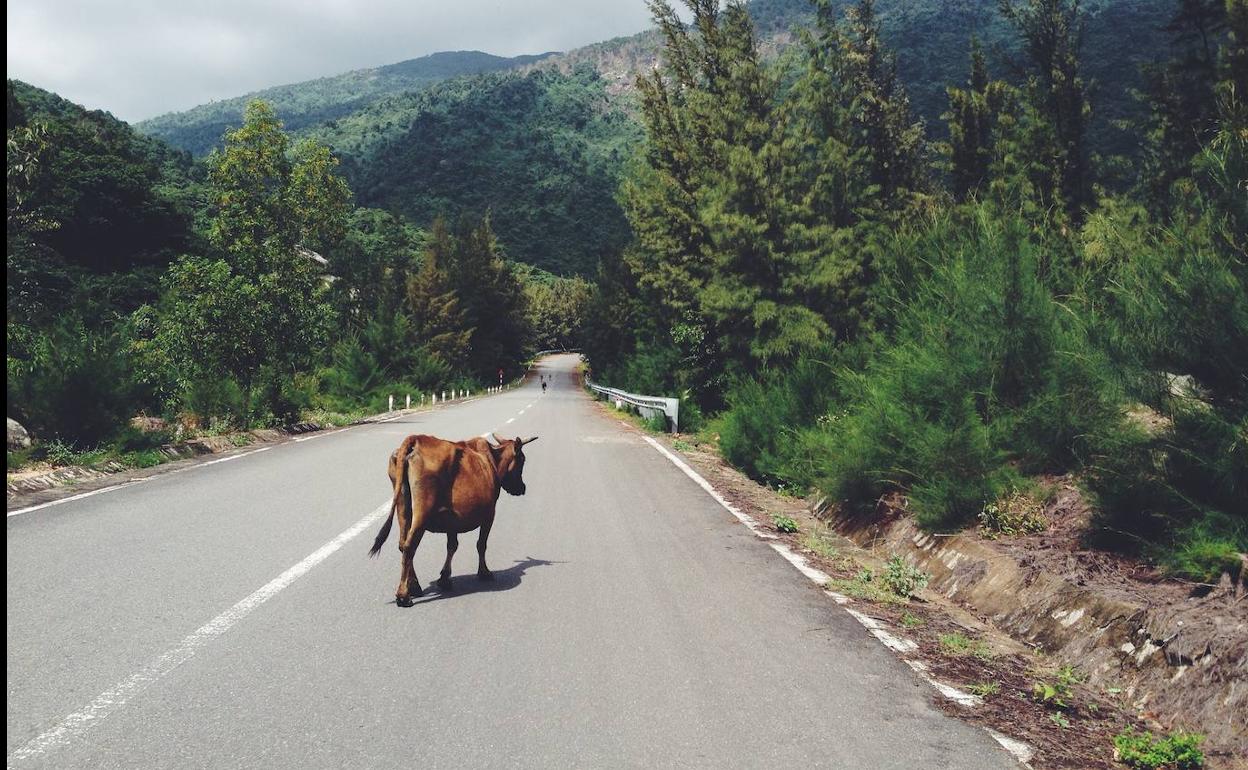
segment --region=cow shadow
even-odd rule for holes
[[[447,599],[474,594],[499,592],[514,589],[520,585],[524,575],[530,568],[568,563],[564,561],[545,560],[529,557],[516,562],[510,567],[493,570],[494,579],[490,581],[480,581],[474,573],[453,575],[453,586],[449,589],[442,589],[433,581],[424,587],[424,594],[420,597],[414,597],[412,606]]]

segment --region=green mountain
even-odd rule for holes
[[[971,37],[976,35],[987,52],[993,76],[1016,81],[1014,63],[1020,55],[1018,42],[1000,13],[998,0],[875,0],[883,40],[895,54],[898,74],[906,87],[915,113],[924,120],[930,137],[943,138],[946,129],[940,116],[948,107],[946,87],[963,85],[968,76]],[[1176,0],[1084,0],[1085,24],[1081,65],[1092,96],[1091,144],[1100,153],[1134,155],[1136,143],[1117,127],[1118,122],[1142,120],[1147,110],[1132,94],[1145,85],[1139,68],[1169,56],[1169,34],[1162,29],[1177,9]],[[658,63],[663,40],[655,30],[649,30],[632,36],[616,38],[543,59],[525,69],[553,68],[565,71],[584,64],[592,65],[603,77],[609,94],[630,94],[636,74],[649,71]],[[799,41],[800,30],[811,22],[813,14],[809,0],[752,0],[748,5],[765,56],[775,57]],[[858,0],[839,0],[834,4],[844,9],[854,6]]]
[[[437,82],[458,76],[501,71],[539,61],[550,54],[529,55],[507,58],[476,51],[458,51],[438,53],[381,67],[364,69],[304,82],[274,87],[238,97],[199,106],[183,112],[165,114],[136,124],[138,129],[198,156],[204,155],[220,144],[222,135],[229,127],[238,126],[245,103],[257,98],[270,102],[281,117],[287,130],[295,130],[346,115],[381,97],[424,89]]]
[[[636,75],[651,70],[659,61],[660,35],[650,30],[557,54],[505,59],[476,52],[447,53],[269,90],[140,123],[138,128],[195,154],[207,152],[238,119],[247,98],[270,99],[289,131],[322,139],[343,158],[343,168],[361,204],[388,209],[425,226],[439,213],[453,217],[489,211],[510,257],[562,274],[592,274],[600,254],[622,248],[629,236],[613,193],[640,135],[632,92]],[[931,140],[945,137],[946,87],[966,82],[971,36],[978,36],[988,54],[992,75],[1016,81],[1017,41],[1000,14],[997,0],[876,0],[883,38],[895,53],[898,73]],[[1082,66],[1092,99],[1089,145],[1098,155],[1134,157],[1138,141],[1118,127],[1142,123],[1146,108],[1132,93],[1145,85],[1139,66],[1170,55],[1164,25],[1174,11],[1174,0],[1086,0]],[[784,65],[812,13],[808,0],[754,0],[749,4],[765,57]]]
[[[141,133],[104,111],[89,111],[58,96],[20,81],[8,80],[8,129],[37,125],[46,131],[22,207],[46,225],[35,228],[29,242],[17,243],[19,271],[27,267],[59,276],[42,284],[66,287],[77,282],[75,276],[119,274],[145,267],[160,267],[190,245],[191,220],[196,206],[191,155]]]
[[[570,73],[539,71],[525,75],[499,74],[452,80],[415,95],[386,99],[339,121],[309,130],[345,158],[344,169],[360,204],[393,211],[424,225],[441,213],[452,217],[490,214],[508,257],[560,274],[592,274],[601,255],[627,242],[629,229],[614,198],[625,163],[643,136],[639,125],[630,114],[608,100],[603,81],[593,69],[584,66]]]

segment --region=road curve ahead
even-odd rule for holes
[[[537,380],[502,394],[295,443],[7,519],[8,767],[107,768],[283,767],[340,768],[647,767],[1016,768],[1014,761],[981,730],[940,713],[932,689],[634,431],[598,411],[575,383],[575,356],[547,357],[538,368],[553,384],[544,395]],[[541,437],[526,452],[526,497],[502,497],[487,553],[497,581],[477,582],[474,533],[463,537],[449,592],[431,586],[444,557],[445,537],[426,535],[415,563],[426,594],[409,609],[393,604],[400,561],[393,534],[377,560],[366,557],[390,493],[385,467],[389,452],[410,432],[465,439],[486,432]]]

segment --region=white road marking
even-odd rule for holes
[[[658,442],[648,436],[643,436],[644,440],[666,457],[689,477],[760,538],[769,540],[776,539],[774,536],[762,531],[756,521],[725,499],[701,476],[680,459],[674,455]]]
[[[760,538],[774,541],[776,537],[760,530],[756,521],[725,500],[704,478],[653,438],[642,435],[644,440],[666,457]],[[900,655],[917,649],[917,644],[912,640],[892,634],[883,622],[846,606],[846,611],[883,644]],[[768,543],[780,554],[812,582],[824,588],[824,592],[840,605],[852,603],[851,599],[825,587],[831,577],[810,565],[805,558],[782,543]],[[945,697],[963,706],[972,707],[982,705],[983,699],[938,680],[931,676],[926,665],[921,661],[903,657],[903,661]],[[1034,753],[1029,745],[986,728],[993,738],[1025,766]],[[631,426],[622,421],[626,428]]]
[[[301,442],[325,437],[330,435],[334,435],[343,432],[347,430],[347,428],[341,428],[336,430],[324,432],[319,432],[309,436],[298,437],[293,439],[294,442]]]
[[[804,557],[793,552],[787,545],[780,543],[771,543],[772,547],[809,579],[818,585],[824,585],[831,579],[829,575],[811,566]]]
[[[1034,749],[1026,743],[1012,738],[990,728],[985,728],[990,735],[1026,767],[1030,768],[1029,762],[1034,757]]]
[[[148,476],[87,492],[67,497],[41,504],[7,512],[7,518],[31,512],[53,506],[81,499],[135,485],[149,480],[154,477]]]
[[[55,747],[66,745],[83,734],[93,725],[126,705],[131,699],[193,657],[199,649],[228,631],[253,611],[308,572],[389,512],[391,501],[387,500],[339,535],[263,586],[183,639],[178,645],[163,654],[146,667],[98,696],[81,710],[68,715],[55,727],[37,736],[8,756],[7,764],[10,768],[22,761],[39,757]]]
[[[514,422],[515,418],[514,417],[506,420],[504,424],[509,424],[513,422]]]
[[[216,464],[235,460],[258,453],[270,450],[272,446],[268,446],[257,449],[205,462],[195,467],[204,467]]]
[[[845,609],[856,619],[874,636],[886,646],[899,653],[907,653],[917,649],[918,645],[910,639],[897,637],[890,633],[881,621],[851,608]]]

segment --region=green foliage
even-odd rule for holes
[[[347,175],[364,204],[387,209],[425,227],[438,216],[479,219],[488,214],[501,237],[508,257],[562,275],[591,273],[599,256],[626,244],[629,232],[614,195],[623,166],[637,140],[638,127],[623,110],[607,102],[604,80],[589,67],[566,73],[548,70],[448,81],[422,93],[376,104],[345,137],[318,131],[317,136],[349,153]],[[354,153],[350,145],[358,140],[357,132],[388,132],[387,138]]]
[[[10,414],[18,418],[35,436],[45,440],[56,439],[75,445],[94,445],[108,437],[124,423],[136,401],[136,388],[131,378],[122,340],[116,332],[101,332],[90,330],[80,318],[70,315],[44,329],[33,332],[18,341],[11,338],[6,357],[8,367],[6,388]]]
[[[976,683],[967,686],[967,690],[978,697],[987,698],[1000,693],[1000,685],[995,682],[989,682],[987,683]]]
[[[532,331],[529,341],[530,348],[537,350],[578,348],[582,343],[582,331],[592,292],[592,284],[580,277],[565,278],[523,270],[520,275],[524,287],[527,324]]]
[[[261,99],[272,104],[290,131],[295,131],[326,122],[334,123],[371,102],[388,96],[423,90],[441,81],[463,75],[503,70],[540,60],[543,56],[500,57],[477,51],[458,51],[438,53],[381,67],[359,70],[305,82],[269,88],[256,93],[202,105],[180,113],[170,113],[138,123],[139,130],[198,156],[206,155],[214,148],[220,148],[224,134],[238,125],[238,116],[252,99]]]
[[[994,539],[1000,536],[1009,536],[1029,534],[1043,531],[1048,527],[1048,523],[1042,512],[1042,505],[1033,496],[1018,490],[1012,490],[997,500],[987,503],[979,514],[979,531],[985,538]]]
[[[662,412],[643,417],[641,421],[646,430],[657,433],[666,433],[669,429],[668,419]]]
[[[147,431],[131,426],[126,426],[113,439],[113,445],[119,452],[139,452],[156,449],[174,440],[174,433],[167,429]]]
[[[1180,732],[1162,737],[1154,737],[1150,732],[1136,733],[1134,728],[1128,727],[1113,738],[1118,760],[1129,767],[1139,770],[1195,770],[1205,766],[1205,756],[1199,747],[1204,739],[1204,735]]]
[[[924,621],[920,618],[907,611],[902,614],[900,621],[903,627],[908,628],[915,628],[924,625]]]
[[[946,652],[955,655],[971,655],[982,661],[990,660],[993,654],[991,649],[985,642],[971,638],[959,632],[940,635],[939,640],[942,647]],[[993,689],[992,693],[997,692]]]
[[[920,592],[928,583],[931,576],[904,561],[900,555],[894,555],[888,561],[881,579],[888,590],[900,597],[907,599],[911,598]]]
[[[1033,682],[1032,699],[1048,708],[1063,711],[1073,709],[1073,685],[1084,681],[1072,666],[1067,665],[1058,670],[1053,677],[1039,679]]]
[[[799,531],[797,523],[793,518],[785,515],[773,514],[771,517],[774,526],[778,531],[788,533],[795,533]]]
[[[262,368],[271,367],[278,376],[287,376],[310,364],[315,350],[327,336],[330,313],[318,267],[303,251],[305,243],[317,245],[341,238],[350,192],[332,170],[335,161],[324,148],[304,142],[288,157],[287,139],[270,107],[259,101],[249,104],[242,127],[227,136],[225,151],[210,158],[210,183],[215,203],[209,229],[210,238],[224,258],[184,257],[170,270],[164,281],[154,345],[170,360],[182,389],[193,380],[228,378],[238,383],[243,395],[243,420],[250,419],[254,385],[260,384]],[[283,411],[272,396],[282,392],[280,386],[265,388],[265,406]]]

